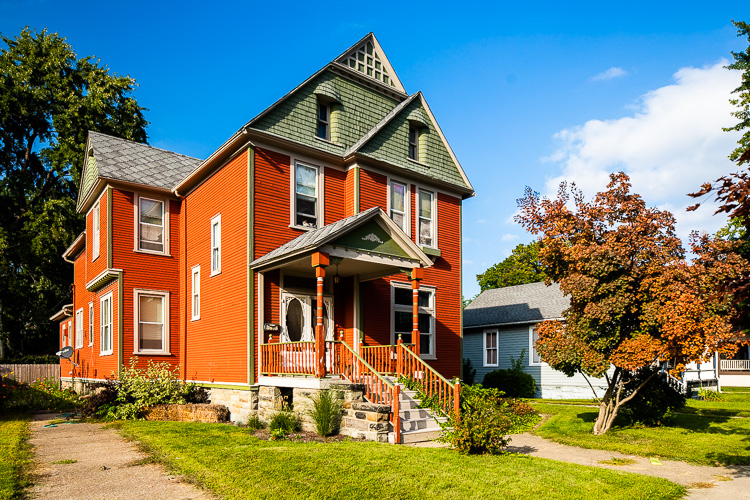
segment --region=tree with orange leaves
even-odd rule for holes
[[[586,202],[580,191],[563,183],[555,200],[543,199],[529,188],[519,201],[520,213],[516,219],[529,231],[540,236],[539,256],[549,280],[559,282],[561,289],[570,296],[570,307],[565,313],[565,322],[545,321],[539,325],[536,347],[542,358],[553,368],[571,376],[577,373],[606,379],[608,387],[600,403],[600,409],[593,434],[604,434],[609,430],[620,408],[634,397],[654,375],[624,393],[626,386],[625,372],[670,362],[671,370],[676,373],[688,362],[705,360],[717,351],[730,353],[735,348],[737,334],[730,321],[734,311],[731,300],[718,291],[724,284],[747,270],[747,263],[736,254],[727,251],[730,242],[694,237],[693,250],[697,257],[694,262],[686,262],[681,242],[674,232],[674,216],[669,212],[647,207],[640,196],[630,192],[631,185],[627,174],[611,174],[607,190],[597,194],[592,202]]]

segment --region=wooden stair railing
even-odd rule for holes
[[[427,364],[399,338],[396,347],[396,372],[398,377],[404,377],[417,383],[422,393],[435,398],[446,415],[459,415],[460,404],[459,399],[461,386],[459,381],[452,383]]]
[[[390,420],[393,426],[395,443],[401,442],[400,395],[400,386],[389,381],[362,357],[358,354],[347,344],[342,340],[338,343],[342,348],[337,357],[341,374],[353,383],[365,385],[365,397],[372,403],[392,406],[391,416]]]

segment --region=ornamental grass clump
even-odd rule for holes
[[[342,418],[342,403],[339,391],[328,389],[324,389],[311,397],[312,405],[306,412],[312,419],[315,425],[317,434],[323,437],[336,433],[339,430]]]

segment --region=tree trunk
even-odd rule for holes
[[[600,405],[599,414],[594,426],[593,431],[594,435],[601,435],[606,433],[611,427],[618,413],[621,404],[616,404],[612,398],[605,398]]]

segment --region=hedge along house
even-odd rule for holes
[[[86,230],[63,255],[75,265],[74,323],[82,326],[83,345],[73,354],[78,367],[63,360],[63,378],[97,381],[117,371],[135,355],[141,367],[149,360],[165,361],[179,368],[181,377],[212,388],[212,399],[233,401],[238,412],[258,411],[266,393],[273,399],[290,390],[315,390],[337,380],[363,384],[368,401],[389,406],[394,429],[399,425],[398,388],[386,375],[407,374],[438,390],[446,401],[456,399],[458,387],[447,380],[461,373],[461,203],[475,193],[421,93],[407,94],[373,34],[369,34],[245,125],[204,161],[91,132],[80,188],[79,211],[87,214]]]

